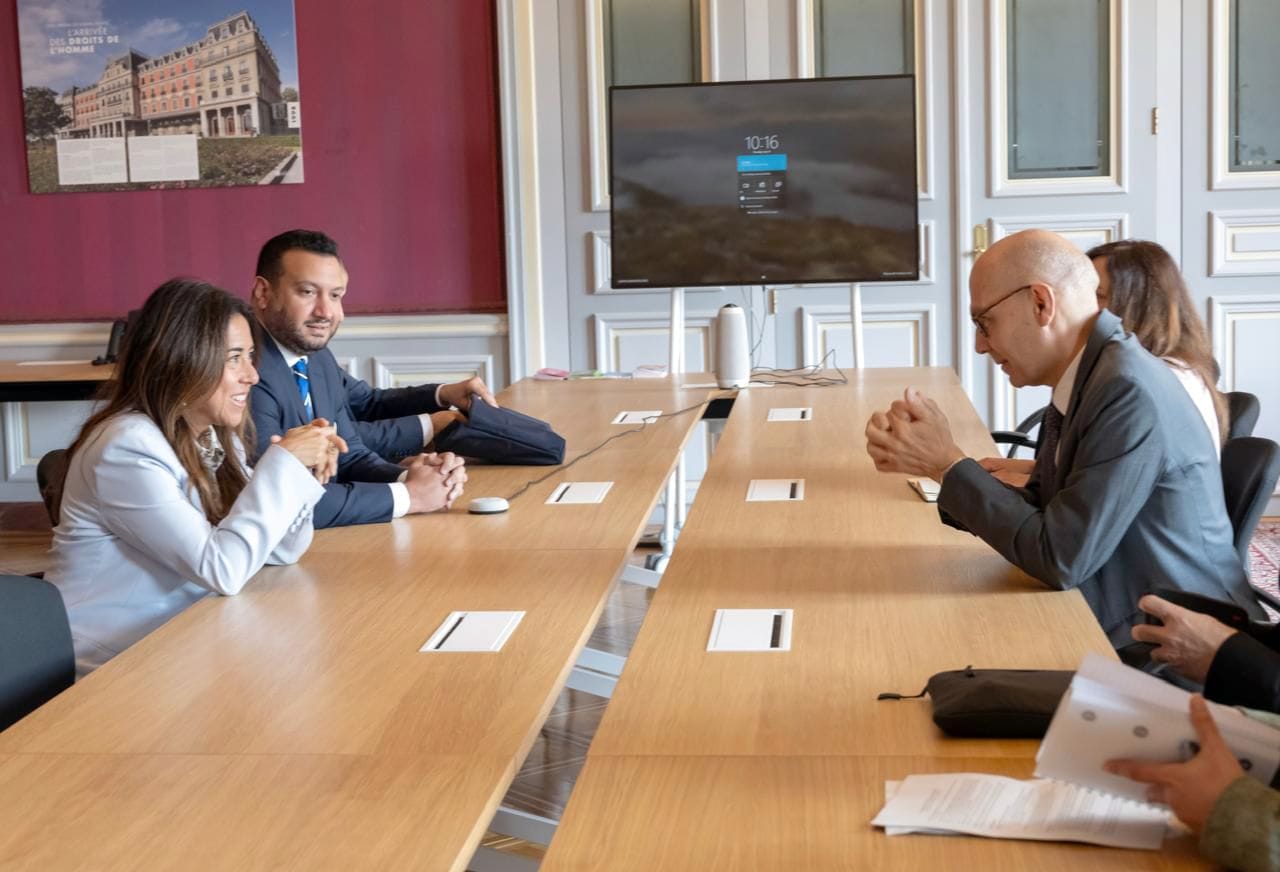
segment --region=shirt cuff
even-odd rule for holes
[[[424,450],[434,437],[434,429],[430,414],[424,414],[417,415],[421,425],[423,435],[422,442]]]
[[[437,385],[435,392],[435,401],[437,406],[443,410],[451,407],[441,401],[441,390],[444,386],[444,383]]]
[[[402,482],[407,475],[407,469],[400,477],[400,481],[388,483],[388,486],[391,490],[393,498],[393,518],[399,518],[405,516],[408,512],[410,505],[410,499],[407,486]]]

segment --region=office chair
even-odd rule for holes
[[[1255,427],[1260,413],[1260,403],[1257,397],[1251,393],[1240,391],[1232,391],[1224,394],[1228,403],[1228,439],[1252,436]]]
[[[57,527],[58,521],[54,511],[55,498],[63,487],[68,467],[67,453],[66,449],[56,449],[46,453],[38,463],[36,473],[38,488],[52,524]]]
[[[74,649],[67,614],[60,592],[50,583],[26,576],[2,575],[0,579],[0,732],[74,683],[75,671]]]
[[[1017,425],[1016,429],[1012,431],[998,430],[992,432],[992,438],[998,444],[1007,444],[1011,446],[1006,453],[1006,458],[1013,458],[1019,448],[1024,447],[1032,449],[1033,455],[1038,444],[1038,435],[1032,436],[1031,431],[1039,427],[1048,406],[1039,408]]]
[[[1249,564],[1249,547],[1252,536],[1280,477],[1280,446],[1269,439],[1258,437],[1242,437],[1228,440],[1223,446],[1221,461],[1225,503],[1233,527],[1235,547],[1247,572]],[[1262,591],[1255,588],[1258,598],[1280,611],[1280,601]]]

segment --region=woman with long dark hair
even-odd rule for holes
[[[1124,240],[1096,246],[1087,252],[1099,274],[1098,303],[1120,317],[1126,330],[1134,334],[1146,349],[1166,362],[1178,377],[1200,411],[1219,451],[1227,433],[1228,413],[1225,397],[1216,389],[1217,367],[1213,359],[1210,339],[1176,263],[1168,252],[1157,243],[1141,240]]]
[[[247,407],[250,389],[258,379],[253,360],[252,314],[246,303],[223,290],[195,280],[177,279],[165,283],[149,297],[131,327],[103,406],[90,417],[68,451],[67,475],[54,509],[58,518],[47,579],[59,587],[68,608],[79,675],[86,674],[209,593],[235,595],[264,563],[292,563],[307,549],[312,536],[311,512],[345,445],[323,419],[277,437],[250,471],[243,446],[252,443]]]
[[[1166,363],[1196,406],[1220,455],[1228,424],[1226,399],[1215,386],[1217,372],[1207,331],[1197,313],[1187,287],[1172,256],[1159,244],[1143,240],[1123,240],[1095,246],[1086,252],[1099,276],[1098,300],[1100,309],[1107,309],[1121,318],[1125,330],[1135,335],[1143,347]],[[1035,463],[1029,459],[982,458],[981,465],[1006,484],[1024,487]]]

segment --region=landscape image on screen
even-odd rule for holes
[[[611,89],[612,281],[613,288],[912,280],[918,278],[918,222],[913,78],[894,76]]]

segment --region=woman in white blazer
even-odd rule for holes
[[[264,563],[292,563],[307,549],[312,537],[311,513],[344,445],[323,419],[275,438],[250,473],[243,446],[253,443],[247,406],[251,386],[257,382],[250,308],[231,294],[199,281],[174,279],[149,296],[128,336],[104,406],[89,418],[69,450],[69,465],[60,498],[48,579],[60,589],[69,613],[79,677],[87,674],[201,598],[237,594]]]

